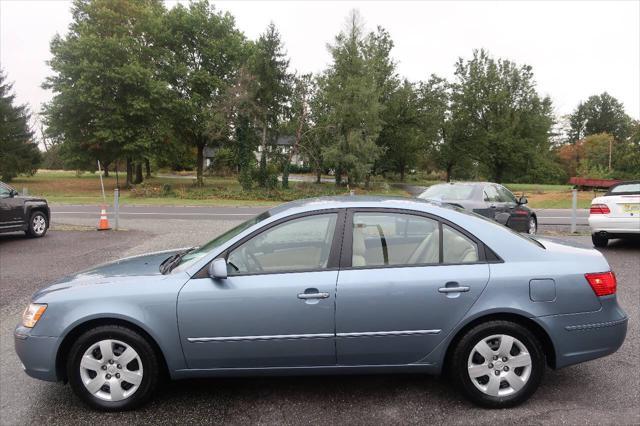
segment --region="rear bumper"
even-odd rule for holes
[[[548,331],[554,345],[556,358],[555,367],[560,368],[595,359],[614,353],[624,342],[626,335],[628,318],[616,302],[615,296],[601,297],[602,309],[596,312],[539,317],[535,319]]]
[[[22,364],[24,371],[30,376],[37,379],[48,381],[58,381],[56,370],[56,355],[58,338],[54,337],[50,337],[34,336],[30,335],[30,329],[19,326],[14,330],[14,343],[16,352]]]
[[[616,218],[609,217],[602,215],[590,215],[588,219],[589,225],[591,228],[592,233],[605,232],[612,234],[640,234],[640,216],[636,217]]]

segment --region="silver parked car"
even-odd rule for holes
[[[28,375],[43,380],[68,382],[81,399],[93,407],[105,410],[132,409],[149,399],[163,372],[173,379],[251,375],[384,373],[450,373],[454,383],[471,401],[486,407],[509,407],[528,399],[540,384],[546,366],[560,368],[614,353],[624,341],[628,318],[616,302],[616,279],[604,257],[596,250],[571,247],[518,234],[490,220],[448,206],[419,200],[357,197],[306,199],[279,206],[242,224],[197,249],[157,253],[117,261],[64,278],[34,294],[15,333],[15,347]]]
[[[536,235],[538,225],[536,213],[527,206],[528,200],[524,195],[518,198],[510,191],[502,185],[489,182],[450,182],[430,186],[418,196],[418,198],[446,203],[481,215],[498,222],[517,231]]]

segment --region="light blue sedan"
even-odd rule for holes
[[[621,346],[626,335],[627,317],[616,301],[616,279],[604,257],[597,250],[572,247],[520,235],[492,221],[464,211],[420,200],[352,197],[308,199],[279,206],[244,223],[195,250],[171,251],[124,259],[64,278],[35,294],[15,332],[15,347],[27,374],[40,380],[67,381],[80,398],[93,407],[108,411],[132,409],[148,400],[164,374],[173,379],[221,376],[364,373],[450,373],[453,382],[471,401],[486,407],[510,407],[530,398],[540,383],[547,365],[555,369],[611,354]]]

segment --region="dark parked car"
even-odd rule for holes
[[[457,182],[453,183],[438,184],[431,186],[418,196],[418,198],[443,202],[474,212],[494,220],[517,231],[532,234],[536,234],[538,224],[535,212],[526,206],[528,200],[523,196],[517,199],[513,193],[503,186],[498,184],[487,182]]]
[[[46,200],[42,198],[24,196],[20,196],[16,190],[7,184],[0,182],[0,233],[8,232],[23,231],[30,237],[41,237],[45,235],[49,227],[50,215],[50,210]]]

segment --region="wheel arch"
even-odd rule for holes
[[[25,213],[26,221],[30,221],[29,220],[31,216],[34,212],[42,212],[45,216],[47,220],[47,223],[49,226],[50,222],[50,210],[46,205],[42,204],[30,204],[26,203],[25,206],[26,211]]]
[[[545,356],[547,365],[555,370],[556,366],[556,356],[555,347],[546,330],[538,323],[532,319],[516,313],[505,313],[493,313],[474,318],[459,329],[449,343],[443,361],[443,370],[448,371],[452,355],[456,346],[465,333],[474,327],[482,323],[497,320],[509,321],[520,325],[530,330],[541,343]]]
[[[75,325],[64,337],[56,352],[55,366],[58,379],[66,383],[68,378],[65,366],[70,348],[79,336],[86,331],[99,326],[114,325],[128,328],[138,333],[146,339],[152,347],[159,359],[162,373],[164,377],[169,377],[169,372],[168,365],[163,352],[154,338],[142,327],[131,321],[125,319],[112,317],[102,317],[87,320]]]

